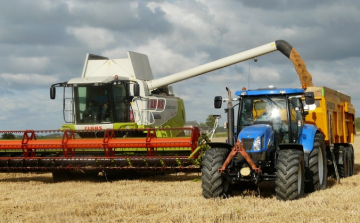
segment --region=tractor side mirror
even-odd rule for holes
[[[307,105],[311,105],[315,103],[314,93],[312,92],[305,92],[305,102]]]
[[[50,91],[50,99],[55,99],[56,95],[56,88],[53,86],[51,86]]]
[[[134,83],[133,87],[134,97],[136,97],[140,96],[140,88],[138,83]]]
[[[222,104],[222,97],[220,96],[216,96],[214,99],[214,108],[218,109],[221,108]]]

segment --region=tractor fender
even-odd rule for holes
[[[302,128],[301,134],[299,139],[299,143],[303,146],[304,156],[305,163],[305,167],[308,167],[309,158],[310,154],[313,149],[315,136],[316,133],[320,131],[318,129],[316,126],[308,124],[304,124]]]
[[[303,149],[305,154],[307,153],[309,154],[313,149],[315,134],[319,131],[317,127],[313,125],[308,124],[304,124],[302,128],[301,134],[299,139],[299,143],[303,145]]]

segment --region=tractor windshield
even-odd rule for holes
[[[131,100],[128,95],[127,85],[103,85],[99,86],[88,85],[84,86],[80,86],[74,87],[75,117],[75,124],[93,124],[106,123],[123,122],[127,122],[131,121],[130,112],[131,108],[130,104]]]
[[[276,135],[282,135],[280,141],[283,142],[288,142],[288,129],[289,123],[287,114],[286,97],[284,96],[252,96],[250,97],[244,97],[242,100],[241,107],[239,111],[239,129],[240,131],[247,126],[258,124],[268,124],[272,125]]]

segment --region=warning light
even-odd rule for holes
[[[246,90],[246,87],[243,87],[242,90]]]
[[[115,75],[115,80],[118,80],[118,75]]]
[[[302,89],[306,90],[307,88],[306,83],[302,83]]]

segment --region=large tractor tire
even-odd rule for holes
[[[294,200],[303,197],[304,193],[305,170],[304,165],[304,155],[303,151],[297,150],[293,150],[289,149],[287,150],[283,150],[279,151],[277,160],[276,169],[276,178],[275,182],[276,186],[275,189],[277,199],[285,201],[288,200]]]
[[[212,148],[207,150],[202,159],[202,169],[201,167],[202,175],[201,179],[202,181],[202,187],[203,191],[202,193],[205,198],[227,197],[230,193],[230,184],[228,180],[218,172],[218,169],[221,168],[229,153],[228,149],[222,148]]]
[[[341,178],[345,178],[350,176],[350,169],[349,150],[343,146],[340,146],[339,153],[341,150],[341,153],[344,159],[343,160],[343,164],[338,164],[337,163],[338,167],[339,174]]]
[[[309,159],[309,165],[305,170],[306,181],[305,182],[305,191],[308,192],[313,192],[313,191],[326,189],[327,183],[327,159],[324,139],[322,134],[318,133],[315,136],[314,142],[313,149],[310,154]]]

